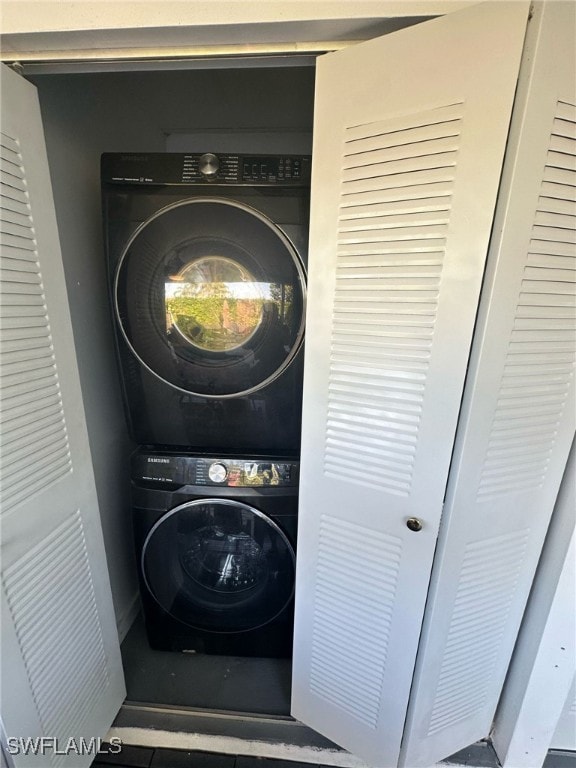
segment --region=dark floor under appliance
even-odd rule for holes
[[[254,740],[270,741],[269,729],[273,728],[276,738],[282,733],[279,743],[288,744],[282,723],[304,731],[293,743],[313,744],[318,751],[318,763],[303,762],[250,755],[236,755],[168,748],[123,745],[121,754],[98,754],[92,768],[111,766],[119,768],[328,768],[336,762],[329,759],[330,750],[346,753],[336,745],[290,718],[291,663],[288,659],[234,657],[181,654],[152,650],[148,645],[143,621],[140,617],[131,628],[121,647],[127,688],[127,701],[114,723],[117,728],[134,727],[200,733],[197,721],[192,732],[181,721],[187,713],[175,710],[168,712],[170,706],[202,710],[202,722],[210,718],[211,712],[238,712],[240,717],[231,730],[228,721],[224,726],[227,735],[234,735],[250,743]],[[496,756],[490,741],[480,741],[440,762],[448,768],[453,765],[480,768],[499,768]],[[573,753],[555,751],[549,753],[543,768],[573,768],[574,762]],[[130,707],[130,703],[144,703],[166,709],[162,712],[152,707]],[[264,720],[241,717],[242,713],[269,716]],[[167,720],[179,718],[177,725],[167,726]]]
[[[240,756],[202,752],[125,746],[120,755],[99,755],[92,768],[102,768],[113,765],[119,768],[331,768],[326,765],[239,755]],[[462,750],[440,763],[446,767],[467,765],[479,768],[498,768],[498,760],[490,743],[482,742]],[[573,753],[554,751],[548,753],[543,768],[574,768]]]
[[[133,702],[214,710],[234,711],[279,716],[290,716],[291,676],[291,660],[279,658],[256,658],[167,652],[152,650],[148,643],[143,620],[139,616],[121,645],[127,690],[127,700]]]
[[[119,768],[331,768],[319,764],[303,763],[291,761],[271,759],[248,756],[239,756],[209,753],[197,751],[192,752],[179,750],[132,747],[126,749],[125,756],[107,756],[101,757],[93,764],[93,768],[99,768],[103,766],[115,766]]]

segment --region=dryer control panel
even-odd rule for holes
[[[266,186],[305,187],[310,186],[311,170],[311,155],[270,155],[216,154],[207,152],[202,154],[168,153],[103,153],[101,160],[101,176],[103,184],[141,185],[193,185],[197,184]]]
[[[137,482],[151,482],[169,485],[191,485],[233,487],[276,487],[297,486],[299,477],[299,462],[282,458],[254,457],[240,458],[201,456],[186,456],[182,455],[138,452],[132,457],[132,481]]]

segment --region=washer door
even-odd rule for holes
[[[142,573],[148,590],[161,607],[174,618],[196,629],[220,633],[249,631],[269,623],[287,607],[293,597],[295,578],[295,556],[293,548],[282,530],[269,518],[258,510],[240,502],[217,499],[207,499],[189,502],[171,510],[154,525],[144,543],[141,558]]]
[[[115,282],[115,298],[117,318],[124,337],[141,364],[169,385],[185,392],[205,397],[231,397],[248,394],[272,382],[290,363],[302,343],[305,311],[305,278],[302,264],[292,244],[272,222],[256,210],[236,202],[214,198],[193,198],[165,207],[139,227],[129,242],[119,262]]]

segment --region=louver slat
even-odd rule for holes
[[[388,639],[395,600],[395,588],[398,575],[402,546],[401,540],[339,520],[323,516],[321,521],[317,595],[312,632],[311,690],[317,695],[371,727],[375,727],[377,721]],[[350,591],[349,579],[341,577],[342,572],[353,573],[359,589]],[[365,595],[369,602],[365,607],[358,600],[358,594]],[[366,662],[370,662],[371,674],[366,676]],[[362,695],[358,693],[358,681],[362,680]]]
[[[335,296],[332,329],[328,407],[324,468],[326,475],[405,496],[409,494],[434,329],[451,203],[451,195],[462,116],[462,105],[454,105],[414,116],[412,124],[405,119],[347,129],[345,137],[344,168],[341,185]],[[367,204],[358,176],[361,170],[374,190],[386,190],[386,195]],[[431,199],[427,183],[432,168],[440,196]],[[362,469],[351,457],[362,455]],[[421,190],[425,197],[419,198],[414,190]],[[354,167],[362,157],[362,168]]]
[[[498,657],[501,633],[500,628],[514,599],[517,581],[523,562],[529,531],[521,531],[516,534],[490,538],[467,545],[459,577],[455,603],[428,728],[429,736],[452,724],[464,719],[474,711],[483,707],[490,687],[491,672]]]
[[[4,163],[3,182],[8,178],[8,197],[2,197],[0,211],[0,240],[2,244],[0,283],[1,304],[0,315],[0,398],[2,402],[2,442],[0,454],[0,467],[2,471],[2,513],[7,513],[30,493],[57,481],[71,470],[70,454],[50,329],[37,255],[33,218],[26,192],[25,172],[16,141],[2,133],[0,156]],[[31,434],[28,427],[31,414],[38,411],[52,414],[49,426]],[[14,200],[14,189],[19,191]],[[5,200],[12,201],[5,207]]]
[[[40,717],[46,733],[65,740],[83,718],[83,712],[69,713],[78,701],[92,702],[97,692],[109,684],[101,629],[96,608],[92,577],[88,563],[80,512],[75,512],[47,537],[4,572],[4,582],[10,608]]]
[[[0,181],[0,200],[2,201],[2,205],[10,209],[21,210],[26,210],[28,203],[27,193],[16,189],[8,183],[8,179],[2,178]]]
[[[487,501],[524,489],[540,487],[545,479],[559,425],[563,416],[576,365],[576,229],[576,206],[569,198],[563,199],[561,190],[557,191],[558,197],[549,197],[547,188],[543,188],[539,197],[515,317],[500,385],[499,394],[477,494],[478,500]],[[573,156],[576,152],[576,108],[561,104],[564,125],[572,125],[571,138],[565,138],[564,148]],[[518,382],[518,364],[531,360],[530,375],[523,385]],[[514,437],[522,440],[523,451],[519,451],[515,440],[504,444],[502,438],[510,424],[514,424]],[[545,412],[552,418],[545,430],[534,431],[534,419]],[[576,187],[576,162],[572,156],[570,179],[572,189]],[[566,343],[561,347],[549,346],[552,339]],[[543,174],[546,179],[550,170],[548,164]],[[521,410],[524,405],[533,406],[527,411]],[[547,226],[544,231],[541,224],[544,220]],[[556,140],[552,134],[551,145]],[[546,355],[538,356],[544,349]]]

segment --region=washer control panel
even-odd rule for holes
[[[103,183],[115,185],[175,185],[196,184],[268,186],[309,186],[311,175],[311,155],[269,155],[215,154],[210,151],[202,154],[168,153],[103,153],[101,160],[101,177]]]
[[[137,452],[132,459],[132,481],[137,482],[151,482],[169,485],[187,485],[239,487],[297,486],[299,477],[299,462],[282,458],[255,457],[245,458],[228,458],[201,456],[187,456],[165,453],[155,453]]]

